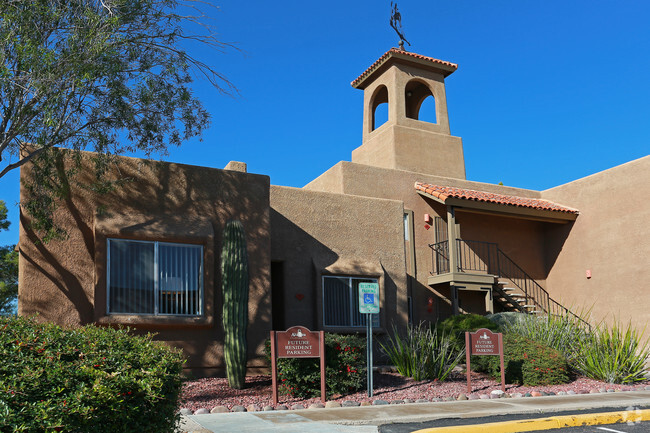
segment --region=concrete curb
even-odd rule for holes
[[[483,424],[429,428],[418,430],[411,433],[508,433],[513,433],[555,429],[566,427],[573,427],[577,426],[610,424],[646,421],[650,420],[650,410],[623,411],[610,412],[606,413],[559,416],[545,418],[518,420]]]
[[[464,419],[470,418],[529,414],[544,419],[556,419],[585,411],[627,413],[627,421],[637,421],[639,414],[650,418],[650,410],[650,390],[630,392],[538,397],[530,398],[503,398],[482,400],[450,401],[431,403],[393,404],[368,406],[257,412],[187,415],[187,431],[204,433],[208,432],[227,433],[235,431],[244,431],[248,433],[291,433],[376,432],[379,426],[386,424],[411,423],[453,419],[455,425],[464,424]],[[486,430],[486,422],[476,429],[470,424],[454,430],[430,429],[423,432],[478,432],[480,427],[480,433],[516,431],[534,431],[523,427],[532,424],[531,419],[510,424],[517,426],[517,430],[504,430],[504,426],[498,423],[496,429]],[[541,423],[534,426],[538,430],[546,428]],[[585,417],[595,418],[593,414]]]

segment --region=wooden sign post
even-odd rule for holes
[[[301,326],[295,326],[283,331],[270,331],[271,351],[272,384],[273,392],[273,404],[278,405],[277,358],[320,358],[321,390],[321,402],[325,403],[326,395],[325,374],[325,348],[324,331],[311,331],[305,327]]]
[[[466,346],[466,359],[467,381],[467,392],[471,394],[470,359],[470,355],[500,355],[500,360],[502,391],[505,392],[505,372],[504,363],[503,342],[501,333],[495,333],[487,329],[483,328],[473,333],[465,332]]]

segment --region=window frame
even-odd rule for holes
[[[379,278],[367,276],[335,275],[322,275],[321,281],[322,309],[322,319],[323,327],[334,328],[348,328],[358,330],[364,330],[368,324],[354,325],[354,316],[355,312],[352,306],[356,303],[354,302],[355,296],[358,301],[358,285],[357,287],[356,294],[351,280],[365,280],[361,282],[370,282],[379,284]],[[347,279],[348,281],[348,301],[350,306],[350,310],[347,324],[331,324],[327,323],[326,302],[326,287],[325,282],[326,278]],[[372,314],[373,328],[381,328],[381,312],[377,314]],[[381,304],[381,285],[380,287],[380,306]]]
[[[106,237],[106,316],[119,316],[123,315],[143,317],[183,317],[192,318],[203,317],[205,312],[205,279],[204,275],[205,269],[205,247],[201,244],[147,240],[110,237]],[[127,242],[149,244],[153,244],[154,248],[153,270],[154,278],[154,291],[153,295],[154,303],[154,309],[153,313],[143,313],[111,312],[111,284],[110,280],[111,272],[111,241],[121,242]],[[200,264],[198,272],[199,280],[198,312],[196,314],[170,313],[160,313],[160,285],[159,270],[160,264],[159,245],[171,245],[177,247],[187,247],[195,249],[199,249]]]

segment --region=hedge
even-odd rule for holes
[[[152,340],[152,336],[138,337],[130,335],[126,329],[119,330],[89,326],[67,330],[52,324],[39,324],[33,319],[9,317],[0,317],[0,432],[124,432],[128,431],[151,432],[174,432],[178,421],[178,401],[181,388],[181,373],[183,362],[180,352]]]

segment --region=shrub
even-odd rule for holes
[[[67,330],[51,324],[38,324],[32,319],[5,317],[0,320],[0,432],[68,431],[73,432],[118,432],[131,431],[154,432],[173,432],[178,420],[177,410],[181,383],[182,358],[179,352],[152,341],[150,337],[132,337],[125,331],[91,326]]]
[[[506,382],[527,385],[527,386],[548,385],[566,383],[570,380],[569,373],[569,367],[565,358],[559,351],[519,335],[505,333],[503,337],[505,376]],[[476,371],[484,371],[500,381],[500,356],[472,356],[471,363]]]
[[[402,338],[394,327],[393,334],[386,344],[381,344],[382,349],[390,359],[391,363],[396,367],[399,374],[418,380],[432,379],[445,380],[464,355],[464,351],[458,351],[455,345],[454,338],[443,331],[438,331],[436,327],[431,328],[420,323],[417,327],[408,326],[406,335]]]
[[[508,312],[503,312],[491,314],[484,316],[496,324],[502,330],[506,329],[510,325],[520,320],[524,320],[530,316],[524,313],[512,311],[506,311]]]
[[[565,357],[569,361],[577,355],[580,344],[586,336],[587,332],[584,322],[573,316],[558,316],[550,314],[542,316],[527,315],[519,314],[518,319],[510,321],[503,326],[505,332],[519,335],[560,351]]]
[[[644,380],[645,365],[650,355],[648,343],[641,344],[639,335],[636,330],[632,328],[630,323],[624,330],[619,322],[615,321],[614,325],[610,328],[602,324],[598,326],[580,342],[577,355],[572,361],[573,367],[582,374],[593,379],[605,381],[611,383],[631,383]]]
[[[366,386],[366,349],[365,338],[357,335],[348,335],[325,333],[326,370],[326,395],[330,396],[338,394],[345,395],[355,392]],[[302,398],[320,397],[320,362],[318,358],[280,358],[277,363],[278,381],[278,387],[280,393]],[[267,357],[270,361],[270,341],[267,340],[266,349]]]
[[[458,352],[465,350],[465,332],[473,332],[481,328],[485,328],[495,332],[499,331],[499,326],[487,318],[487,317],[475,314],[460,314],[448,318],[443,321],[436,324],[435,326],[438,332],[450,335],[454,340],[454,344]]]

